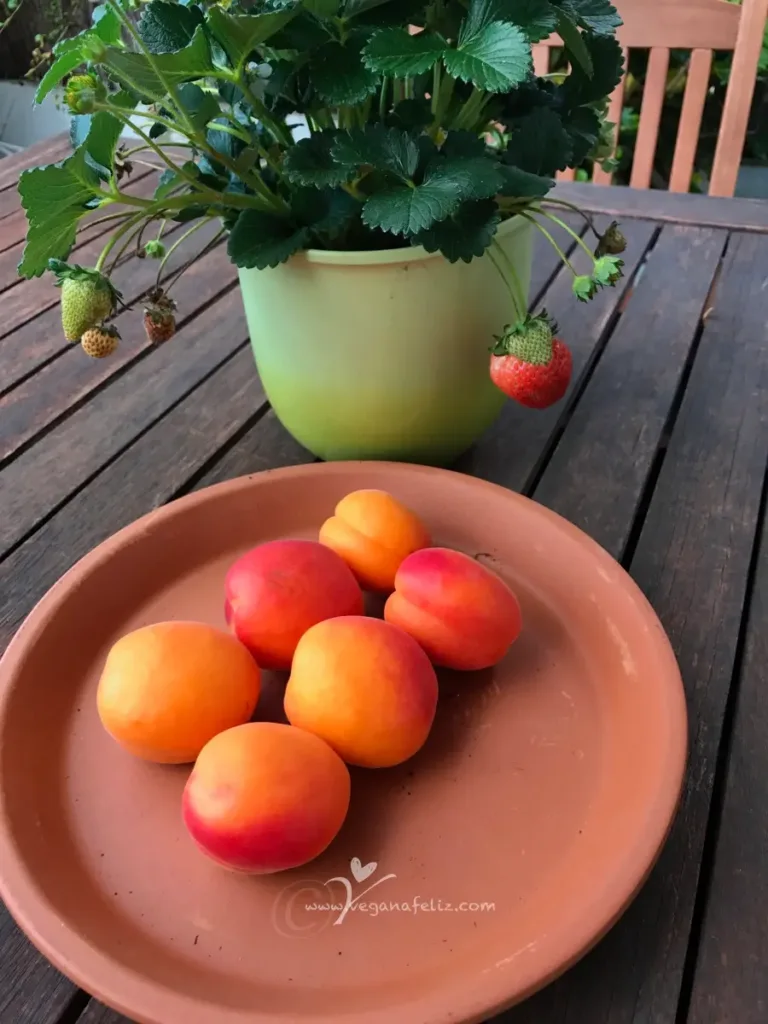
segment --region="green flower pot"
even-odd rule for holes
[[[418,248],[359,252],[309,250],[272,270],[240,270],[240,281],[252,346],[263,386],[277,416],[290,433],[316,456],[326,460],[373,459],[449,465],[491,425],[506,399],[489,378],[489,350],[494,337],[515,317],[508,288],[488,254],[467,263],[450,263],[441,256]],[[527,299],[531,261],[531,225],[518,217],[502,224],[496,237],[515,267]]]

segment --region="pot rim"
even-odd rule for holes
[[[317,264],[351,266],[375,266],[399,263],[408,263],[443,258],[440,252],[429,253],[421,246],[415,246],[382,250],[364,250],[354,251],[311,249],[295,254],[289,262],[294,263],[303,262]],[[497,236],[503,237],[530,227],[525,218],[518,215],[501,222],[497,230]]]

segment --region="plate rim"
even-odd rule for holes
[[[654,826],[642,839],[642,868],[615,879],[601,902],[610,906],[597,926],[582,929],[556,958],[559,965],[545,974],[534,970],[532,980],[513,994],[504,994],[503,969],[487,975],[481,992],[478,981],[465,987],[462,1007],[453,1002],[450,1020],[460,1024],[478,1024],[539,992],[579,961],[610,931],[636,897],[657,862],[672,829],[682,797],[689,749],[687,704],[682,676],[670,641],[655,610],[632,577],[605,548],[569,520],[531,498],[500,485],[454,470],[387,461],[346,460],[330,463],[314,463],[270,469],[222,481],[174,499],[119,529],[82,556],[46,591],[23,620],[0,659],[0,743],[15,675],[29,650],[67,596],[72,577],[95,571],[128,541],[138,543],[146,532],[202,503],[220,500],[233,493],[271,480],[347,474],[356,470],[448,478],[530,507],[609,567],[655,626],[652,641],[666,665],[669,678],[668,711],[671,721],[669,748],[658,756],[667,762],[666,787],[657,791],[654,803]],[[27,939],[64,975],[100,1001],[143,1024],[207,1023],[215,1019],[218,1024],[277,1024],[277,1015],[205,1003],[150,980],[94,947],[70,925],[62,921],[42,894],[7,828],[5,785],[0,777],[0,897]],[[448,1013],[434,1017],[436,1002],[431,999],[433,1015],[424,1017],[423,999],[395,1010],[405,1024],[448,1024]],[[338,1015],[320,1010],[311,1017],[280,1015],[280,1024],[338,1024]],[[136,1016],[137,1007],[124,1003],[118,989],[148,998],[162,1016]],[[391,1010],[374,1009],[355,1013],[356,1024],[389,1024]],[[53,936],[65,933],[77,956],[60,953]],[[101,965],[106,965],[119,984],[100,985]]]

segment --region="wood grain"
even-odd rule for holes
[[[696,896],[699,870],[726,702],[733,671],[768,450],[768,411],[764,397],[768,386],[768,350],[763,335],[768,315],[768,288],[754,301],[768,266],[768,239],[744,236],[734,238],[726,258],[715,311],[708,320],[629,569],[657,611],[675,649],[685,683],[689,715],[690,757],[682,804],[669,841],[646,886],[623,919],[594,952],[550,989],[500,1019],[507,1024],[671,1024],[676,1018]],[[746,957],[749,939],[744,936],[740,983],[756,987],[765,963]],[[766,1017],[726,1016],[704,1011],[691,1024],[756,1024]],[[601,452],[595,452],[593,476],[577,486],[597,497],[616,459],[599,474]],[[745,876],[740,882],[744,906],[761,891]],[[724,898],[721,913],[732,914],[731,934],[742,927],[737,905],[731,909]],[[584,500],[579,492],[562,510],[579,510]],[[752,908],[753,922],[761,912],[765,919],[765,904]],[[617,530],[610,526],[605,538],[615,545]],[[749,790],[759,800],[760,788]]]
[[[541,302],[560,325],[561,333],[571,347],[574,363],[573,384],[564,402],[550,409],[532,412],[511,401],[506,403],[498,420],[466,455],[462,456],[454,468],[519,491],[528,491],[553,440],[565,426],[580,389],[580,379],[598,352],[625,295],[632,278],[655,234],[654,224],[633,221],[627,227],[626,277],[616,288],[603,290],[590,304],[577,303],[572,294],[572,277],[568,269],[562,268]],[[583,266],[579,253],[574,259],[578,270]]]
[[[761,199],[733,198],[715,198],[702,195],[683,195],[657,190],[641,190],[620,186],[604,187],[575,182],[556,185],[551,196],[572,202],[586,210],[624,218],[638,217],[663,222],[669,222],[709,227],[731,228],[742,231],[768,232],[768,202]]]
[[[621,557],[638,504],[697,331],[727,237],[723,231],[682,227],[666,227],[663,232],[579,404],[535,492],[538,501],[560,512],[603,545],[617,558]]]
[[[0,160],[0,192],[14,188],[22,171],[35,166],[49,164],[62,159],[71,152],[71,146],[67,132],[43,140],[28,147],[18,153]]]
[[[704,107],[707,94],[712,63],[712,51],[697,49],[692,52],[689,62],[685,90],[671,172],[669,188],[671,192],[687,193],[690,188]]]

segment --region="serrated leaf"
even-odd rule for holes
[[[107,4],[100,4],[93,9],[92,16],[93,29],[101,40],[108,45],[115,45],[121,40],[122,24],[114,9]]]
[[[508,20],[517,25],[521,28],[530,42],[535,43],[545,39],[554,32],[557,22],[557,13],[548,0],[497,0],[500,20]]]
[[[160,199],[165,198],[173,189],[180,185],[184,180],[174,171],[167,169],[161,173],[159,180],[158,185],[154,193],[154,199]]]
[[[218,116],[220,111],[218,99],[213,95],[195,84],[188,83],[179,87],[178,93],[181,104],[187,113],[193,126],[198,129],[202,129],[211,121]]]
[[[42,103],[46,97],[64,78],[78,67],[83,61],[80,48],[80,44],[75,38],[65,41],[72,44],[57,57],[39,83],[35,97],[35,103]]]
[[[504,183],[500,164],[497,159],[484,156],[478,157],[461,157],[439,160],[430,167],[430,171],[434,168],[445,178],[449,177],[459,185],[462,200],[478,200],[488,198],[497,194]]]
[[[27,278],[39,276],[44,272],[51,258],[65,260],[74,244],[78,220],[87,212],[87,205],[99,192],[100,180],[95,170],[87,164],[85,148],[81,147],[63,162],[22,172],[19,183],[19,191],[22,205],[26,212],[28,221],[27,241],[18,273]]]
[[[325,102],[333,106],[351,106],[362,102],[378,88],[380,77],[364,65],[362,59],[362,44],[360,39],[350,39],[343,45],[337,42],[326,43],[314,56],[309,66],[310,77],[316,91]]]
[[[575,18],[581,27],[597,35],[610,36],[623,24],[621,17],[613,4],[608,0],[563,0],[562,7]]]
[[[588,49],[593,69],[592,76],[587,75],[579,65],[574,65],[570,74],[567,78],[564,87],[565,96],[570,105],[583,105],[604,100],[605,97],[610,95],[621,80],[624,68],[624,60],[621,45],[614,37],[586,35],[582,37]]]
[[[310,233],[308,228],[304,226],[297,227],[289,221],[277,215],[254,210],[244,210],[240,214],[230,233],[227,246],[228,255],[236,267],[247,269],[264,269],[277,266],[305,247]]]
[[[501,22],[491,22],[474,34],[468,36],[460,35],[457,49],[446,49],[443,59],[446,69],[453,77],[469,82],[486,92],[506,92],[525,79],[531,70],[531,53],[530,46],[521,30],[513,25]]]
[[[601,126],[600,118],[596,111],[590,107],[584,106],[574,108],[564,122],[564,126],[571,139],[573,151],[572,156],[572,165],[578,167],[598,143]]]
[[[542,197],[547,194],[555,184],[554,180],[549,177],[535,174],[510,165],[502,165],[500,169],[502,174],[503,184],[499,194],[522,198]]]
[[[422,98],[404,99],[394,107],[389,117],[389,123],[395,128],[418,130],[425,128],[432,123],[433,117],[429,100]]]
[[[471,157],[484,156],[486,152],[486,145],[484,140],[472,132],[463,130],[456,130],[447,132],[440,151],[447,157]]]
[[[63,79],[67,75],[85,61],[82,51],[84,43],[95,38],[106,44],[113,45],[120,40],[120,22],[113,10],[104,6],[96,7],[93,13],[93,27],[84,31],[73,37],[62,40],[55,45],[53,49],[55,60],[39,83],[35,98],[35,103],[41,103],[45,98]]]
[[[561,11],[558,17],[557,25],[558,31],[564,43],[569,56],[574,59],[590,79],[593,73],[593,67],[590,52],[575,20],[566,13]]]
[[[334,159],[344,166],[356,168],[370,166],[380,171],[390,172],[404,178],[411,178],[417,169],[419,158],[419,152],[416,142],[407,133],[394,128],[387,129],[381,125],[373,125],[368,127],[338,134],[333,143],[332,152]]]
[[[213,70],[208,42],[203,27],[198,25],[190,43],[184,48],[173,53],[154,54],[153,60],[166,79],[176,84],[201,78]],[[143,96],[158,102],[166,97],[166,88],[147,58],[142,54],[110,46],[105,63],[119,80]]]
[[[175,52],[189,44],[198,25],[204,20],[198,7],[185,7],[180,4],[166,0],[152,0],[143,7],[141,18],[138,25],[138,31],[147,49],[154,54]]]
[[[357,25],[366,25],[379,27],[392,26],[398,26],[423,23],[423,15],[426,5],[425,0],[346,0],[343,11],[346,19],[355,18]]]
[[[103,168],[108,174],[112,171],[115,151],[125,126],[121,120],[109,112],[100,111],[93,115],[83,115],[87,120],[87,134],[84,141],[84,147],[89,161],[98,168]],[[121,91],[110,96],[110,101],[113,105],[128,111],[134,107],[131,95]]]
[[[294,184],[319,187],[337,185],[350,181],[354,174],[354,166],[336,159],[332,152],[336,132],[327,131],[315,134],[298,142],[286,152],[283,163],[283,171],[287,179]]]
[[[440,251],[452,264],[460,260],[469,263],[474,258],[482,255],[491,243],[500,222],[500,216],[496,203],[490,199],[463,203],[455,214],[443,221],[436,223],[430,228],[416,235],[412,244],[421,245],[429,252]]]
[[[298,188],[291,197],[291,209],[298,223],[311,229],[313,233],[331,239],[336,238],[360,212],[361,204],[342,189]]]
[[[541,108],[515,121],[505,156],[508,162],[521,169],[537,175],[548,177],[569,166],[573,150],[572,142],[559,115],[551,109]]]
[[[426,31],[412,35],[405,28],[393,27],[376,31],[363,50],[363,60],[366,66],[372,70],[383,74],[401,78],[418,75],[430,70],[445,50],[447,43],[440,35]]]
[[[221,45],[235,68],[242,68],[255,48],[269,39],[286,26],[297,14],[299,7],[291,7],[269,13],[242,15],[231,15],[216,5],[209,8],[206,16],[208,26],[213,36]]]
[[[322,18],[331,18],[337,15],[341,5],[341,0],[302,0],[302,6],[308,11],[317,17]]]

